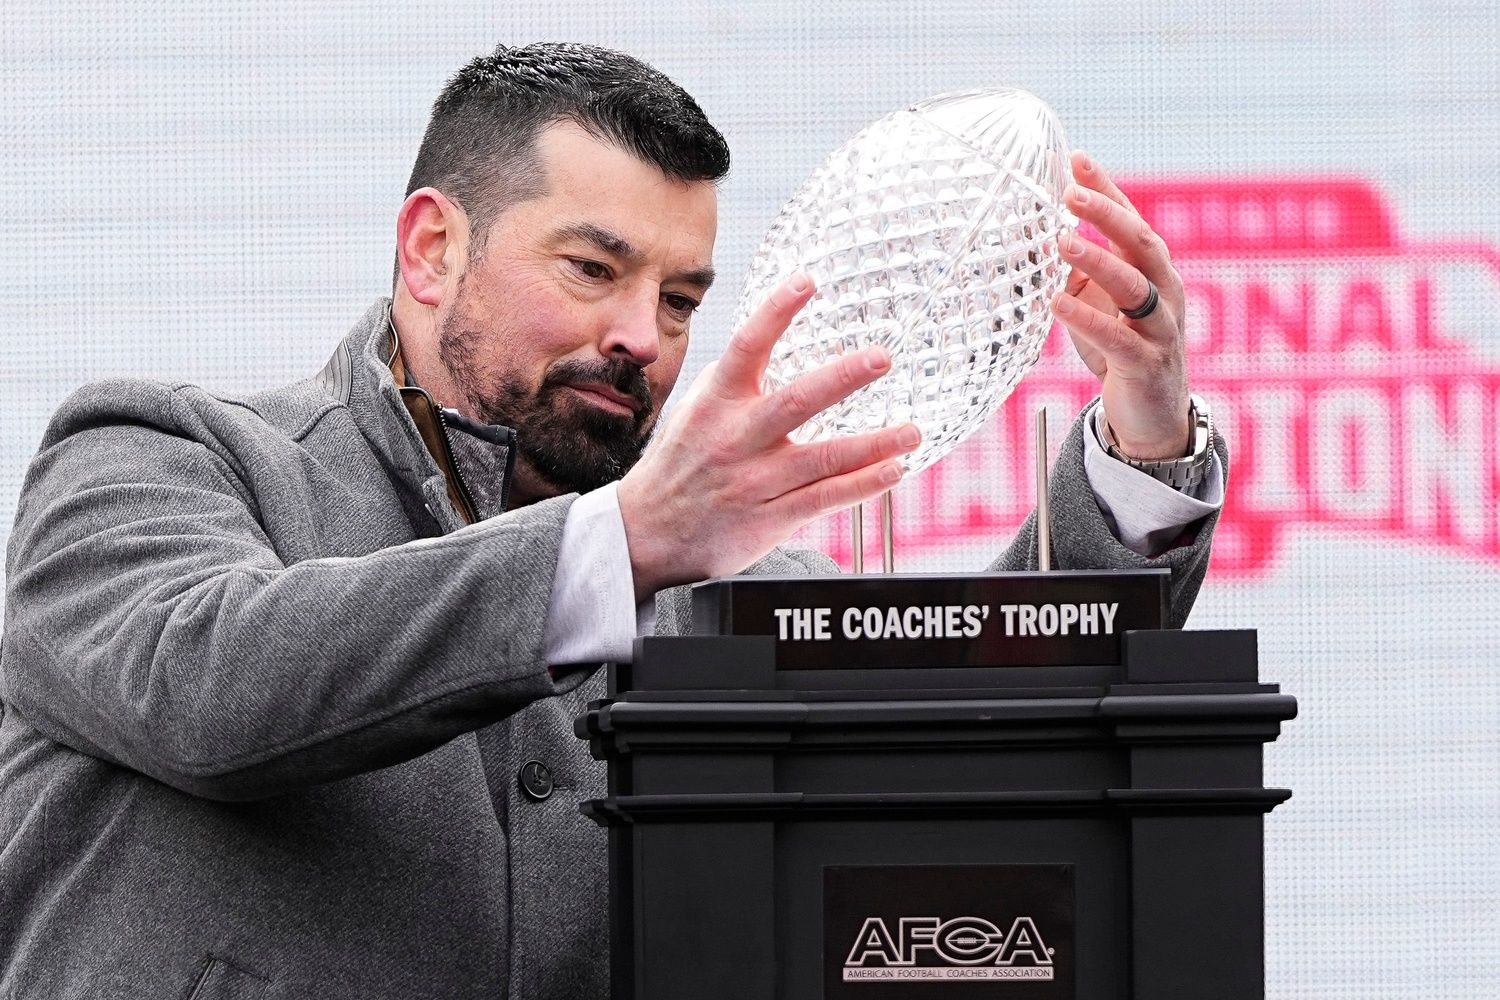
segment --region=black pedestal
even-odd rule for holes
[[[1076,666],[777,670],[775,637],[699,636],[640,640],[634,666],[613,668],[610,700],[595,705],[577,726],[610,768],[609,798],[584,804],[585,812],[609,827],[615,1000],[920,998],[1250,998],[1263,996],[1262,816],[1291,793],[1262,787],[1261,749],[1296,712],[1295,700],[1256,679],[1255,633],[1139,631],[1119,635],[1117,662]]]

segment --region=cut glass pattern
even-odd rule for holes
[[[1076,222],[1062,205],[1063,191],[1072,178],[1064,135],[1050,107],[1022,90],[986,90],[936,97],[879,119],[835,151],[783,208],[756,255],[739,301],[736,327],[792,272],[810,273],[818,291],[776,344],[763,383],[768,393],[848,352],[878,344],[888,348],[894,365],[888,375],[810,420],[793,434],[793,440],[810,441],[914,422],[924,434],[920,448],[905,459],[908,472],[918,472],[938,460],[991,416],[1037,359],[1052,321],[1049,302],[1065,285],[1069,271],[1059,255],[1058,235]]]

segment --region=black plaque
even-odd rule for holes
[[[1074,897],[1072,864],[1034,864],[1030,865],[951,865],[839,866],[824,868],[824,1000],[1074,1000]]]
[[[723,578],[700,584],[693,591],[694,630],[702,634],[775,636],[777,669],[856,669],[914,667],[1087,666],[1119,663],[1124,631],[1162,628],[1168,570],[1076,571],[966,575],[892,575]]]

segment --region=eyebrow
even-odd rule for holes
[[[576,239],[589,243],[604,253],[638,264],[645,260],[645,254],[620,235],[610,230],[589,222],[578,222],[563,227],[556,232],[557,239]],[[711,265],[692,269],[674,276],[705,291],[713,284],[717,273]]]

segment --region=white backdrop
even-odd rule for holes
[[[871,119],[912,99],[967,86],[1015,83],[1047,98],[1075,140],[1123,177],[1155,191],[1193,296],[1198,375],[1235,435],[1234,499],[1218,565],[1191,624],[1260,629],[1263,675],[1300,697],[1303,714],[1268,754],[1268,782],[1293,787],[1297,797],[1268,818],[1268,993],[1275,997],[1500,996],[1500,697],[1493,677],[1500,652],[1496,323],[1500,286],[1500,17],[1492,3],[1237,2],[1233,3],[732,2],[631,4],[298,2],[9,4],[0,20],[0,393],[0,541],[7,535],[22,474],[52,408],[83,380],[123,373],[186,377],[234,392],[274,384],[314,371],[369,300],[389,290],[392,221],[431,101],[449,73],[496,42],[566,39],[604,43],[646,58],[690,89],[730,139],[736,166],[723,187],[718,265],[727,278],[696,320],[693,369],[721,346],[740,274],[780,203],[833,146]],[[1030,493],[1010,472],[1023,461],[1013,407],[930,482],[902,488],[905,568],[976,568],[1020,517]],[[1049,361],[1035,389],[1067,400],[1088,389],[1065,359]],[[1243,204],[1203,195],[1233,181],[1260,192]],[[1363,209],[1319,194],[1366,191]]]

